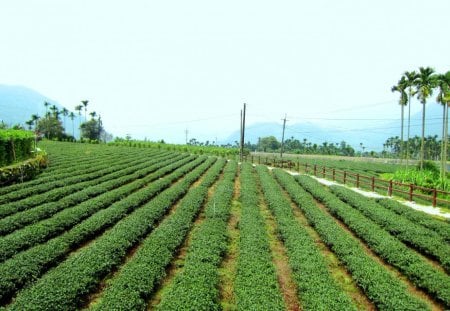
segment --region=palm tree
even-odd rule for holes
[[[79,121],[80,126],[82,122],[81,121],[81,112],[83,108],[83,105],[77,105],[76,107],[75,105],[75,110],[78,111]],[[81,139],[81,128],[79,131],[80,137]]]
[[[32,129],[33,121],[34,120],[29,120],[24,123],[28,126],[28,130],[31,130]]]
[[[75,107],[75,111],[78,111],[78,114],[81,118],[81,111],[83,107],[82,105],[78,105],[76,106]]]
[[[399,81],[398,81],[397,85],[394,85],[391,89],[392,92],[399,92],[400,94],[399,104],[401,105],[401,134],[400,155],[400,159],[401,163],[402,163],[404,151],[403,144],[404,146],[404,134],[403,136],[404,130],[404,106],[407,105],[408,101],[408,97],[405,91],[407,84],[406,78],[403,75]]]
[[[443,74],[439,74],[436,79],[437,81],[437,85],[439,88],[439,93],[436,99],[438,103],[443,104],[443,125],[442,130],[441,153],[441,178],[444,179],[446,175],[447,150],[448,138],[448,106],[450,103],[450,71],[446,72],[448,73]]]
[[[427,99],[432,95],[435,84],[435,75],[433,77],[434,69],[427,67],[420,67],[419,70],[418,76],[416,80],[415,84],[417,88],[417,96],[419,100],[423,106],[422,113],[422,135],[421,139],[420,160],[420,169],[423,169],[424,153],[424,147],[425,125],[425,107]]]
[[[37,114],[33,114],[31,117],[31,122],[32,120],[35,126],[36,129],[37,123],[37,122],[40,118]]]
[[[47,115],[48,110],[48,106],[50,106],[50,103],[46,101],[45,100],[44,105],[46,109],[46,114],[44,115]]]
[[[406,162],[406,164],[407,168],[409,164],[410,152],[410,146],[409,148],[410,140],[410,129],[411,107],[411,99],[415,96],[416,92],[413,88],[418,75],[415,71],[410,71],[412,72],[405,71],[404,75],[406,79],[406,83],[408,88],[408,112],[407,131]]]
[[[94,111],[90,113],[91,118],[94,119],[96,117],[97,113]]]
[[[64,128],[64,132],[66,129],[66,117],[68,116],[69,112],[65,107],[64,107],[61,112],[62,112],[62,114],[64,118],[64,124],[63,122]]]
[[[34,128],[35,136],[34,147],[36,153],[37,147],[37,126],[38,120],[41,118],[36,114],[32,114],[31,119],[31,120],[34,124]]]
[[[85,121],[87,121],[87,116],[86,118],[87,112],[87,106],[89,101],[87,100],[82,100],[81,102],[84,107],[85,113]]]
[[[59,111],[56,105],[52,105],[50,108],[50,109],[52,112],[54,117],[57,118],[58,118],[59,114]]]
[[[72,121],[72,135],[74,138],[74,122],[75,116],[74,112],[70,112],[69,117]]]

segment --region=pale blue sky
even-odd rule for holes
[[[279,122],[286,112],[290,123],[307,121],[322,124],[332,124],[341,128],[361,127],[362,122],[326,119],[355,118],[398,119],[397,95],[390,92],[390,88],[405,70],[413,70],[421,66],[430,66],[442,72],[450,69],[450,48],[448,19],[450,0],[365,0],[263,1],[148,1],[138,0],[121,1],[77,0],[0,0],[0,83],[23,85],[32,88],[72,109],[83,99],[90,100],[90,108],[101,114],[107,129],[117,135],[129,134],[138,138],[164,139],[174,142],[184,142],[184,129],[188,128],[191,136],[206,140],[222,139],[238,127],[241,104],[248,103],[248,122]],[[380,120],[372,120],[370,126],[376,127]],[[412,110],[418,111],[421,107],[417,102]],[[399,135],[394,128],[391,135]]]

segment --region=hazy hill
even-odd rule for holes
[[[320,144],[324,142],[337,143],[344,141],[351,145],[354,149],[359,150],[361,142],[369,150],[381,151],[386,140],[391,136],[400,136],[400,120],[398,121],[381,121],[374,125],[367,124],[363,121],[349,125],[345,125],[346,130],[339,129],[335,127],[325,127],[309,122],[290,124],[286,124],[285,139],[292,137],[301,141],[305,138],[310,142]],[[281,142],[282,130],[282,123],[271,122],[251,124],[246,127],[245,138],[246,142],[256,143],[259,137],[274,136]],[[437,135],[441,138],[442,124],[442,106],[430,101],[426,107],[426,135]],[[411,116],[410,138],[416,135],[421,136],[421,121],[422,115],[420,111]],[[239,131],[235,131],[224,141],[227,143],[233,143],[239,140]],[[405,114],[405,130],[404,134],[406,140],[406,111]],[[398,110],[391,112],[394,114]]]
[[[45,96],[34,90],[22,86],[0,85],[0,122],[2,121],[11,126],[16,124],[20,124],[24,126],[26,121],[29,120],[32,114],[36,114],[40,116],[44,116],[46,111],[44,104],[45,100],[52,105],[56,105],[60,111],[64,107],[57,102]],[[72,121],[67,116],[66,121],[66,132],[72,133]],[[79,124],[77,118],[75,120],[75,135],[78,136],[77,131]]]

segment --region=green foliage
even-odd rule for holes
[[[413,184],[422,187],[431,189],[436,188],[445,191],[450,191],[450,180],[447,178],[443,180],[440,176],[439,170],[436,168],[435,164],[431,162],[425,161],[424,163],[424,169],[416,168],[404,169],[400,169],[396,171],[391,175],[384,176],[395,181],[406,184]]]
[[[92,187],[68,197],[64,202],[51,202],[2,219],[0,225],[2,232],[9,232],[16,230],[8,235],[0,239],[0,260],[10,257],[19,250],[25,249],[38,243],[43,242],[69,228],[85,218],[115,202],[131,191],[136,190],[161,177],[175,169],[188,162],[193,158],[186,158],[170,165],[166,162],[162,168],[152,174],[148,175],[149,171],[154,171],[158,164],[144,168],[133,174],[124,174],[124,172],[120,172],[123,176],[122,178],[112,179],[97,187]],[[179,177],[180,172],[168,176],[153,183],[152,186],[147,188],[145,193],[149,197],[168,187],[175,177]],[[90,196],[96,195],[100,190],[103,194],[86,202],[82,202]],[[131,182],[117,191],[111,192],[105,192],[119,186],[126,184],[127,182]],[[125,205],[129,209],[136,208],[138,203]],[[72,206],[81,202],[74,209],[67,208],[59,212],[63,208]],[[22,230],[17,230],[25,225],[32,223]],[[137,193],[138,198],[137,201],[142,198],[142,194]],[[197,160],[191,163],[197,164]],[[54,217],[43,219],[53,215]],[[42,219],[43,221],[37,222]]]
[[[5,262],[5,265],[0,265],[0,271],[4,277],[4,281],[0,283],[0,299],[7,297],[12,294],[21,286],[33,280],[33,276],[42,274],[51,263],[59,261],[61,257],[68,253],[72,247],[79,245],[99,232],[112,225],[127,215],[128,212],[136,207],[136,198],[147,198],[141,194],[151,195],[162,190],[164,186],[167,187],[167,179],[158,182],[145,192],[137,193],[136,195],[124,199],[124,197],[143,187],[154,179],[155,175],[151,174],[151,179],[139,179],[128,186],[121,187],[118,190],[109,192],[95,200],[89,200],[83,203],[81,209],[66,212],[66,217],[62,217],[54,222],[49,222],[46,224],[50,225],[59,223],[68,230],[56,238],[50,240],[45,243],[37,245],[25,251],[18,254]],[[69,230],[67,220],[74,217],[75,219],[84,213],[93,209],[96,205],[100,205],[101,210]],[[193,166],[188,165],[174,173],[170,177],[175,178]],[[182,163],[174,163],[174,165],[169,165],[174,169]],[[116,202],[109,208],[105,208],[113,202]],[[18,265],[22,269],[15,269]],[[188,157],[188,161],[193,159]],[[106,206],[101,206],[102,202]],[[35,231],[39,227],[35,226]]]
[[[31,179],[39,174],[48,164],[48,160],[47,155],[43,152],[42,152],[33,158],[20,163],[5,167],[0,168],[0,186],[9,185],[15,183],[23,183],[23,182]]]
[[[235,156],[239,154],[239,148],[222,147],[213,145],[204,146],[206,145],[185,145],[169,144],[162,142],[139,141],[133,140],[132,141],[130,136],[129,139],[116,138],[114,142],[110,142],[109,145],[116,146],[126,146],[138,148],[154,148],[172,151],[187,152],[193,154],[205,154],[218,156],[223,157],[230,157]]]
[[[182,182],[161,193],[142,208],[137,209],[127,217],[117,223],[114,228],[103,235],[93,243],[84,248],[52,270],[32,286],[25,289],[17,296],[10,308],[14,310],[22,310],[31,305],[38,305],[41,309],[64,310],[77,308],[81,302],[82,297],[99,284],[102,278],[122,261],[128,249],[143,238],[153,227],[155,222],[160,219],[170,206],[186,193],[190,186],[207,168],[213,164],[214,159],[201,158],[182,167],[166,178],[169,180],[169,185],[179,178],[185,175]],[[125,200],[119,201],[119,205],[125,207],[130,204],[136,207],[141,206],[148,200],[147,187],[137,192]],[[56,284],[65,284],[62,292]],[[155,182],[151,188],[155,186]]]
[[[93,118],[92,119],[88,121],[83,123],[80,125],[81,133],[81,137],[87,139],[91,141],[100,141],[102,133],[104,130],[101,121]]]
[[[267,137],[263,137],[259,139],[259,144],[258,142],[259,148],[259,149],[265,152],[275,151],[279,149],[281,145],[279,141],[273,136],[269,136]]]
[[[36,132],[43,134],[47,139],[54,140],[61,140],[66,137],[64,133],[64,129],[62,124],[58,117],[49,115],[48,117],[42,118],[37,121]]]
[[[321,209],[317,207],[313,197],[307,192],[311,192],[315,197],[321,201],[333,212],[335,206],[334,202],[340,202],[337,198],[333,199],[328,199],[330,194],[319,184],[311,178],[306,176],[300,176],[296,179],[302,185],[300,186],[296,183],[293,177],[281,171],[275,173],[277,179],[304,213],[309,222],[316,230],[322,239],[333,251],[339,259],[347,268],[353,278],[371,301],[375,304],[378,309],[387,310],[394,310],[398,309],[411,310],[424,310],[428,309],[426,304],[409,294],[404,284],[390,273],[379,263],[365,252],[358,240],[354,238],[336,223],[335,219]],[[345,210],[350,209],[346,206]]]
[[[414,251],[410,249],[386,231],[382,229],[379,225],[368,219],[358,211],[352,208],[340,200],[312,178],[305,176],[300,176],[296,179],[301,185],[317,199],[327,206],[330,212],[345,223],[354,233],[368,244],[371,249],[387,262],[400,270],[415,284],[419,287],[425,289],[437,299],[447,306],[450,306],[450,280],[448,276],[434,267]],[[404,285],[397,280],[392,276],[388,274],[386,270],[377,272],[368,270],[364,274],[368,281],[372,281],[370,277],[378,278],[379,286],[364,284],[366,280],[361,278],[357,280],[363,288],[370,287],[381,289],[385,292],[385,295],[376,294],[380,300],[389,309],[395,309],[395,305],[409,305],[411,309],[420,309],[425,308],[421,303],[407,293]],[[355,254],[364,250],[354,250],[346,252]],[[367,262],[366,265],[376,267],[376,262],[371,263]],[[380,273],[386,275],[381,277]],[[370,299],[373,294],[369,294]]]
[[[391,199],[377,199],[377,202],[381,205],[410,220],[415,223],[435,231],[438,234],[448,243],[450,242],[450,224],[442,220],[437,219],[434,217],[421,211],[416,210],[406,206],[398,202]]]
[[[238,309],[247,310],[251,310],[259,305],[268,310],[283,310],[285,308],[278,283],[275,268],[273,262],[264,220],[259,205],[261,204],[253,167],[250,163],[243,163],[241,169],[241,185],[240,200],[242,204],[241,218],[239,224],[240,235],[239,248],[239,256],[237,260],[237,272],[234,287],[236,298],[236,302]]]
[[[164,268],[170,263],[175,251],[184,240],[188,230],[207,196],[208,189],[218,177],[226,161],[220,160],[207,173],[200,185],[191,189],[175,212],[163,221],[157,229],[143,241],[139,250],[117,277],[111,280],[100,301],[94,308],[102,310],[125,309],[145,309],[146,299],[153,290],[158,282],[165,274]],[[169,301],[169,309],[173,310],[188,309],[201,310],[206,308],[213,311],[214,301],[202,304],[201,301],[207,297],[197,290],[191,297],[187,291],[181,291]],[[201,276],[194,274],[194,278],[190,274],[186,277],[189,281],[189,288],[198,288],[200,284],[194,282],[201,279],[206,282]],[[207,290],[206,295],[212,293],[211,284],[207,284]],[[208,257],[203,257],[205,261],[199,263],[207,266]],[[182,286],[183,283],[176,281],[177,286]],[[183,300],[191,298],[191,302],[187,303]],[[208,249],[199,249],[199,250],[207,253]],[[216,196],[209,200],[209,206]],[[221,187],[223,181],[217,186]],[[227,177],[226,183],[230,183]],[[207,271],[199,270],[205,273]]]
[[[9,129],[0,129],[0,167],[8,165],[18,161],[22,161],[28,159],[32,156],[33,145],[34,139],[34,134],[29,131]]]
[[[267,202],[276,220],[281,237],[287,249],[287,254],[289,258],[289,264],[293,272],[294,279],[298,287],[298,296],[302,303],[302,310],[357,310],[351,300],[336,283],[329,272],[323,256],[321,253],[314,240],[295,218],[292,209],[290,202],[284,197],[280,186],[269,173],[266,167],[258,165],[257,170],[260,177],[262,188]]]
[[[388,209],[384,208],[375,202],[351,190],[341,186],[331,186],[330,189],[337,197],[346,202],[383,228],[402,241],[418,250],[424,254],[433,257],[438,260],[447,271],[450,271],[450,247],[438,234],[431,230],[423,227],[403,217]]]
[[[175,277],[173,284],[162,298],[161,303],[156,307],[161,310],[185,310],[189,309],[196,310],[214,310],[220,309],[218,288],[219,284],[219,276],[218,271],[222,257],[226,250],[227,244],[227,223],[230,213],[231,200],[234,192],[234,181],[237,170],[237,162],[229,162],[224,171],[223,177],[218,183],[213,196],[208,201],[205,211],[205,219],[193,234],[183,267],[183,271]]]

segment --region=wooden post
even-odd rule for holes
[[[332,180],[335,181],[335,170],[333,167],[332,174]]]
[[[318,165],[314,164],[314,176],[317,176],[317,166]]]
[[[413,184],[410,184],[409,189],[409,201],[413,201],[413,186],[414,188]]]
[[[437,201],[437,190],[435,187],[433,190],[433,195],[432,206],[435,207],[436,207]]]
[[[297,161],[298,173],[300,173],[300,161],[299,160]]]
[[[347,173],[345,170],[343,173],[343,183],[345,186],[346,182],[346,177]]]
[[[254,162],[254,158],[252,154],[251,156],[251,162],[253,165]]]
[[[360,178],[359,173],[357,173],[356,178],[356,188],[359,188],[359,176]]]
[[[308,163],[305,163],[305,173],[308,174]]]
[[[389,180],[388,192],[388,196],[392,197],[390,196],[392,196],[393,185],[393,181],[391,180]]]
[[[373,193],[375,190],[375,177],[372,177],[371,184],[371,189]]]
[[[322,175],[324,179],[326,175],[326,169],[324,165],[322,169]]]

